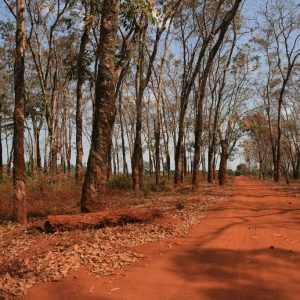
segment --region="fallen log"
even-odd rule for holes
[[[134,209],[121,209],[123,210],[108,211],[89,213],[84,213],[76,215],[50,215],[45,219],[36,221],[29,225],[28,230],[29,232],[36,231],[48,233],[53,233],[57,231],[70,231],[80,229],[78,230],[97,229],[107,227],[122,226],[126,224],[133,223],[139,223],[150,222],[163,216],[162,212],[157,209],[148,210]]]

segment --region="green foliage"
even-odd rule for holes
[[[158,184],[154,183],[150,183],[149,187],[151,191],[156,192],[166,191],[170,190],[170,188],[167,184],[166,181],[160,181]]]
[[[121,22],[123,27],[127,30],[131,29],[132,24],[136,22],[138,13],[139,14],[143,14],[147,16],[152,23],[155,23],[155,16],[154,18],[155,10],[155,1],[151,0],[125,0],[121,2]]]
[[[227,172],[228,175],[232,176],[236,173],[231,169],[228,169]]]
[[[179,199],[176,203],[176,209],[181,210],[185,209],[186,207],[186,201],[183,199]]]
[[[242,171],[240,170],[236,170],[235,172],[235,176],[241,176],[242,175]]]
[[[158,184],[155,182],[155,178],[154,176],[152,177],[145,175],[143,181],[143,185],[142,190],[145,191],[157,192],[170,191],[172,190],[172,181],[168,181],[167,179],[161,179]]]
[[[130,190],[131,188],[131,181],[130,177],[128,177],[121,175],[117,175],[119,176],[115,176],[110,180],[108,181],[106,185],[107,189],[114,190],[112,189],[123,190]]]

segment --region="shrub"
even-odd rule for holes
[[[114,176],[112,179],[107,182],[106,187],[111,190],[115,189],[124,190],[130,190],[131,188],[131,181],[130,177],[123,176],[121,175],[117,175],[119,176]]]
[[[228,169],[227,172],[228,175],[232,176],[236,173],[231,169]]]
[[[143,180],[143,185],[142,189],[143,191],[152,192],[161,192],[172,191],[172,187],[169,183],[164,180],[163,180],[158,183],[155,182],[148,178],[145,178],[144,182]]]
[[[242,171],[240,170],[236,170],[235,172],[235,176],[241,176],[242,175]]]
[[[185,209],[186,207],[186,201],[183,199],[179,199],[176,203],[176,209],[181,210]]]
[[[150,190],[154,192],[157,192],[164,191],[168,190],[168,188],[165,181],[162,181],[157,184],[155,183],[151,183],[150,186]]]

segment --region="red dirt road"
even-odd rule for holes
[[[233,196],[220,207],[210,210],[206,219],[193,229],[187,237],[174,241],[155,243],[143,247],[141,252],[147,257],[123,270],[119,274],[101,279],[96,279],[81,271],[57,283],[39,284],[30,289],[26,299],[31,300],[81,299],[118,300],[154,300],[158,299],[169,300],[201,299],[244,300],[270,299],[275,300],[300,299],[300,200],[274,189],[269,185],[242,177],[234,179],[235,188]]]

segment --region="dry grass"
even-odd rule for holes
[[[28,178],[26,183],[27,192],[26,190],[28,215],[29,218],[36,218],[49,215],[64,214],[74,214],[79,213],[79,205],[81,194],[81,186],[76,185],[73,177],[63,174],[54,175],[44,174],[40,174],[34,178]],[[157,187],[153,182],[154,178],[145,178],[145,186],[144,191],[137,195],[130,191],[131,181],[130,179],[119,176],[112,178],[108,185],[107,193],[104,197],[103,202],[103,207],[107,209],[121,208],[131,206],[140,205],[155,192],[151,191],[156,189],[158,193],[167,190],[172,191],[171,184],[171,178],[166,185],[164,178],[164,183]],[[12,183],[12,179],[7,177],[0,185],[0,222],[11,220],[12,210],[12,200],[13,196]]]
[[[34,178],[28,178],[26,183],[27,185],[27,206],[29,219],[34,219],[44,217],[48,215],[67,214],[75,214],[80,212],[79,206],[81,194],[81,186],[75,184],[74,178],[64,174],[53,175],[45,174],[40,174]],[[103,209],[113,209],[133,207],[139,207],[158,198],[165,197],[165,199],[177,197],[180,201],[180,196],[194,193],[190,184],[191,179],[187,177],[185,182],[175,190],[173,187],[173,176],[162,178],[160,184],[156,186],[154,176],[145,176],[143,190],[137,194],[130,190],[131,184],[131,179],[121,176],[116,176],[107,184],[107,192],[103,198]],[[0,186],[0,222],[11,220],[12,210],[12,201],[13,195],[11,178],[7,178]],[[200,189],[203,192],[212,186],[202,182]],[[218,192],[214,188],[213,193]]]
[[[80,187],[75,186],[72,179],[65,175],[50,176],[48,175],[40,175],[34,179],[27,179],[27,189],[26,193],[28,213],[29,218],[33,218],[45,216],[49,214],[71,214],[79,212],[79,206],[78,206],[81,193]],[[0,184],[0,222],[11,219],[12,211],[12,201],[13,195],[11,179],[10,180],[6,179],[4,183]]]

